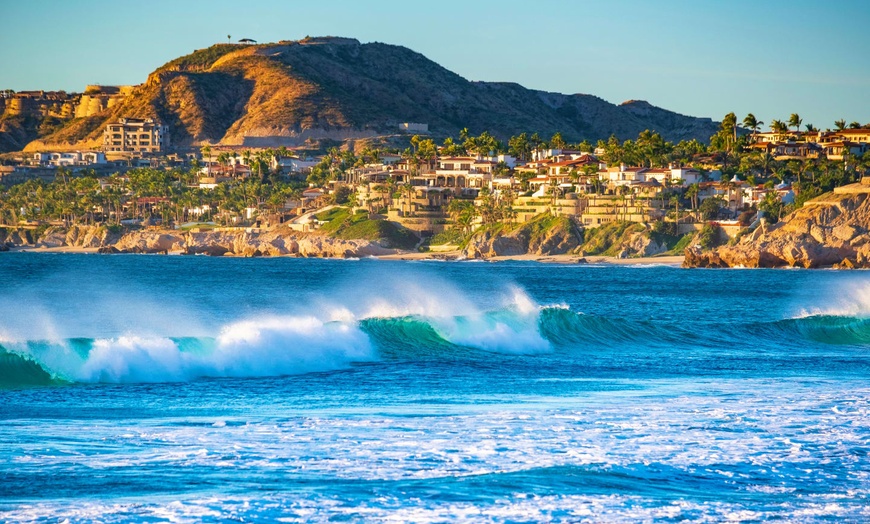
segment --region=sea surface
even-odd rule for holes
[[[689,270],[663,266],[554,265],[530,263],[423,262],[10,253],[0,255],[0,521],[7,522],[323,522],[550,522],[870,522],[870,273],[799,270]]]

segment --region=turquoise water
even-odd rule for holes
[[[198,257],[62,255],[9,253],[0,260],[0,521],[151,522],[283,521],[708,522],[737,521],[837,522],[870,520],[870,353],[870,273],[821,271],[691,270],[657,266],[609,267],[498,263],[391,262],[372,260],[225,259]]]

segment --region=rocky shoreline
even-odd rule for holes
[[[241,230],[225,231],[183,231],[163,229],[146,229],[130,231],[123,234],[110,232],[107,228],[99,226],[73,226],[69,228],[55,227],[49,228],[37,239],[28,238],[28,234],[20,230],[12,231],[0,243],[0,249],[21,248],[76,248],[109,254],[120,253],[169,254],[254,257],[259,256],[284,256],[344,258],[391,255],[402,251],[386,247],[377,241],[336,239],[320,235],[296,232],[285,227],[261,232]]]
[[[769,226],[764,224],[744,236],[735,244],[704,251],[697,247],[690,247],[686,251],[683,267],[702,267],[725,268],[731,267],[764,268],[790,267],[813,268],[830,267],[838,269],[870,268],[870,184],[852,184],[808,202],[781,222]]]

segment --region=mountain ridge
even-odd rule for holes
[[[476,134],[486,130],[502,139],[525,131],[547,137],[558,131],[569,141],[607,139],[612,133],[622,140],[632,138],[645,129],[655,130],[668,140],[696,139],[706,142],[719,126],[710,119],[686,116],[634,99],[615,105],[595,95],[558,93],[529,89],[515,82],[470,81],[406,47],[376,42],[363,44],[353,38],[322,37],[255,45],[217,44],[171,60],[157,69],[123,101],[95,115],[74,120],[28,144],[26,150],[60,147],[99,147],[104,124],[122,117],[159,119],[170,126],[173,145],[194,146],[207,143],[240,146],[296,146],[308,140],[346,140],[398,134],[398,124],[405,122],[425,123],[434,137],[456,136],[463,127]]]

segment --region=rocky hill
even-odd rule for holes
[[[546,137],[559,130],[568,141],[597,140],[614,134],[622,139],[633,138],[644,129],[658,130],[667,140],[696,139],[706,142],[718,126],[709,119],[684,116],[633,100],[617,106],[595,96],[583,94],[568,95],[531,90],[514,83],[471,82],[407,48],[379,43],[362,44],[352,39],[326,37],[259,45],[219,44],[173,60],[154,72],[121,103],[90,117],[73,119],[60,128],[29,143],[27,149],[99,146],[104,125],[121,117],[157,117],[171,127],[173,144],[184,146],[213,143],[250,146],[294,146],[310,138],[341,140],[395,134],[400,122],[426,123],[434,137],[455,136],[465,126],[474,134],[487,130],[502,138],[522,132],[537,132]],[[15,140],[0,140],[0,144],[20,144],[21,132]]]
[[[762,225],[735,244],[703,252],[697,247],[690,247],[686,250],[685,267],[793,267],[816,268],[829,266],[839,268],[870,267],[870,184],[859,184],[841,187],[806,203],[779,223],[769,226]]]

